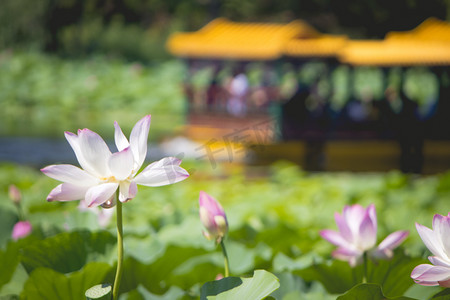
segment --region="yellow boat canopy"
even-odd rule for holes
[[[190,33],[175,33],[168,39],[167,46],[170,52],[176,56],[194,58],[219,59],[254,60],[274,60],[283,56],[298,57],[337,57],[341,62],[356,65],[401,66],[424,65],[450,65],[450,23],[433,18],[428,19],[411,31],[403,32],[391,32],[387,34],[384,40],[350,40],[345,36],[321,34],[306,23],[301,21],[294,21],[288,24],[250,23],[239,23],[220,18],[214,20],[198,31]]]
[[[335,57],[339,52],[346,44],[348,40],[347,36],[333,35],[322,34],[322,35],[309,39],[293,39],[287,42],[284,50],[284,54],[288,56],[295,57]]]
[[[286,43],[293,38],[310,38],[318,36],[318,32],[306,23],[301,21],[294,21],[288,24],[246,23],[238,23],[219,18],[211,22],[197,32],[189,33],[176,33],[171,36],[167,43],[167,47],[172,54],[183,57],[208,58],[252,60],[273,60],[279,58],[283,55]]]
[[[339,60],[344,63],[356,65],[391,66],[437,65],[450,65],[450,43],[445,43],[433,41],[426,42],[410,39],[401,40],[365,41],[353,41],[348,43],[342,50],[339,55]]]
[[[391,32],[387,34],[384,40],[378,41],[351,41],[340,51],[339,58],[342,62],[357,65],[401,66],[426,65],[450,65],[450,23],[433,18],[429,18],[413,30],[402,32]]]
[[[388,40],[412,40],[433,41],[450,42],[450,23],[434,18],[429,18],[414,29],[410,31],[400,32],[390,32],[384,37]]]

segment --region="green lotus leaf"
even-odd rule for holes
[[[279,288],[280,284],[278,278],[271,273],[264,270],[256,270],[252,278],[232,277],[224,278],[220,280],[208,282],[203,285],[201,291],[201,300],[214,300],[237,299],[247,299],[258,300],[263,299],[268,296],[274,291]]]
[[[381,286],[374,284],[359,284],[353,288],[343,295],[338,297],[337,300],[362,300],[360,299],[368,300],[415,300],[414,298],[404,297],[405,296],[396,297],[390,298],[392,297],[387,297],[383,294]]]
[[[83,299],[86,291],[93,286],[102,283],[109,272],[111,272],[111,266],[105,263],[92,262],[88,264],[81,270],[68,275],[55,271],[49,268],[40,267],[33,270],[29,278],[25,284],[24,289],[21,295],[21,299],[46,300],[76,300]]]
[[[40,241],[37,241],[21,249],[21,261],[28,273],[39,267],[45,267],[50,268],[58,272],[67,273],[81,269],[87,262],[92,261],[107,260],[111,251],[116,243],[115,237],[110,233],[105,231],[96,232],[82,231],[68,232],[58,234]]]

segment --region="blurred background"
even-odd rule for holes
[[[181,183],[156,188],[140,186],[138,196],[124,210],[126,260],[123,291],[142,299],[151,292],[153,299],[198,299],[200,283],[212,280],[222,271],[222,258],[212,242],[202,238],[198,209],[199,191],[205,191],[220,201],[226,211],[230,227],[227,245],[233,274],[249,274],[259,268],[276,273],[285,285],[279,292],[277,299],[334,299],[351,287],[321,274],[325,287],[305,273],[318,264],[327,263],[335,247],[319,236],[320,229],[334,228],[334,213],[351,204],[377,205],[379,238],[398,230],[410,230],[410,235],[403,245],[410,258],[403,255],[393,265],[404,273],[389,273],[396,281],[383,280],[390,289],[404,290],[388,297],[401,296],[413,283],[408,274],[419,258],[430,255],[416,231],[414,221],[430,228],[434,214],[448,215],[450,200],[450,0],[128,0],[0,0],[0,267],[0,295],[36,295],[35,288],[57,282],[55,291],[61,287],[59,274],[44,276],[24,269],[26,259],[35,266],[52,266],[57,272],[69,272],[77,278],[84,262],[96,261],[84,274],[90,274],[100,261],[114,265],[115,227],[111,211],[79,208],[78,201],[46,203],[47,194],[58,184],[38,170],[49,164],[79,164],[63,133],[88,128],[100,134],[115,152],[113,123],[117,120],[127,137],[135,123],[147,114],[152,114],[147,162],[167,156],[177,156],[191,176]],[[18,220],[29,220],[33,229],[29,239],[12,243],[10,234]],[[440,287],[412,286],[404,296],[429,300]],[[14,201],[8,192],[11,184],[20,189],[22,200]],[[350,268],[342,262],[337,278],[350,278]],[[76,268],[66,270],[68,256],[77,260]],[[338,287],[326,291],[327,282]],[[47,252],[42,250],[50,248],[62,255]],[[174,287],[179,297],[169,293]],[[397,262],[411,266],[399,268]],[[39,252],[25,251],[28,246]]]
[[[71,162],[75,159],[62,133],[88,127],[112,141],[114,120],[118,121],[127,133],[144,114],[152,114],[150,159],[168,155],[206,161],[213,170],[219,164],[241,163],[256,167],[268,165],[280,159],[294,162],[307,171],[379,171],[400,170],[406,173],[426,174],[444,172],[450,167],[449,71],[450,55],[450,0],[345,1],[311,0],[306,1],[194,0],[175,1],[97,0],[2,0],[0,4],[0,160],[23,163],[38,167],[55,162]]]

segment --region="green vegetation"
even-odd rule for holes
[[[388,31],[411,30],[430,16],[450,20],[450,6],[448,1],[438,0],[423,1],[419,0],[380,1],[370,0],[362,1],[346,0],[342,3],[319,0],[300,1],[290,0],[281,2],[276,0],[255,1],[249,0],[210,1],[188,0],[179,1],[147,0],[142,1],[128,0],[87,0],[83,1],[63,0],[1,0],[0,5],[0,48],[18,47],[42,50],[69,55],[82,56],[94,53],[112,54],[129,59],[138,59],[145,61],[169,57],[164,50],[164,43],[168,35],[176,30],[185,31],[197,30],[210,20],[220,16],[237,21],[277,22],[286,23],[296,19],[303,19],[322,32],[337,34],[346,34],[356,38],[383,38]]]
[[[352,270],[346,262],[335,261],[331,264],[326,264],[334,247],[319,236],[319,231],[326,228],[335,229],[333,213],[342,211],[344,205],[356,203],[366,206],[372,202],[376,205],[379,226],[378,241],[395,230],[410,230],[410,235],[398,250],[393,262],[383,261],[369,279],[381,285],[357,287],[341,299],[354,299],[350,295],[364,295],[364,290],[374,290],[390,299],[402,295],[416,299],[425,299],[439,292],[440,288],[414,285],[409,275],[413,267],[424,262],[429,253],[415,230],[414,221],[430,227],[433,214],[447,215],[450,192],[450,174],[427,177],[412,177],[395,172],[384,174],[361,174],[337,173],[307,174],[290,164],[280,162],[272,166],[268,177],[247,179],[244,170],[236,166],[222,166],[212,171],[209,165],[196,162],[183,162],[183,166],[191,173],[191,178],[178,184],[155,188],[139,187],[138,197],[124,205],[125,267],[121,290],[126,299],[155,299],[153,295],[165,295],[166,299],[198,299],[201,285],[223,272],[223,260],[219,248],[202,237],[202,226],[198,216],[198,191],[203,190],[217,198],[226,211],[231,231],[225,241],[230,259],[230,271],[233,276],[252,275],[255,269],[265,269],[275,274],[280,280],[281,287],[271,296],[277,299],[333,299],[350,289],[361,274],[361,268]],[[84,291],[97,284],[113,281],[115,254],[114,220],[104,229],[100,228],[96,214],[90,211],[78,211],[77,202],[47,203],[44,199],[57,182],[32,169],[13,165],[1,165],[0,170],[0,234],[1,256],[0,295],[37,295],[39,289],[44,296],[32,299],[56,299],[64,293],[84,295]],[[18,218],[14,205],[7,197],[8,184],[15,184],[22,190],[24,215],[33,224],[33,234],[16,242],[10,239],[12,227]]]
[[[184,113],[185,101],[181,84],[185,75],[185,67],[181,61],[173,60],[150,64],[133,63],[101,56],[94,56],[87,59],[64,59],[35,52],[21,52],[5,51],[0,54],[0,136],[24,136],[61,137],[64,130],[73,131],[86,127],[98,132],[110,132],[111,123],[117,119],[126,131],[133,126],[133,121],[147,114],[152,114],[157,122],[153,122],[150,139],[154,140],[165,135],[170,135],[184,124]],[[346,67],[342,66],[327,74],[325,65],[313,62],[303,66],[296,74],[291,69],[280,75],[284,80],[279,86],[289,89],[289,83],[295,82],[295,76],[308,84],[319,78],[319,92],[325,98],[331,95],[332,109],[341,110],[352,94],[358,99],[368,98],[377,100],[383,97],[382,77],[381,70],[374,68],[359,68],[349,71]],[[435,75],[425,68],[411,68],[405,76],[404,90],[426,112],[437,97],[438,82]],[[211,74],[210,69],[206,68],[199,71],[191,83],[197,88],[205,88]],[[390,75],[389,80],[393,86],[399,88],[395,78]],[[348,83],[354,75],[355,86],[351,88]],[[250,68],[250,76],[255,71]],[[395,68],[391,73],[395,75]]]
[[[66,60],[51,56],[35,53],[2,52],[0,56],[0,136],[34,136],[61,137],[64,130],[73,131],[86,127],[96,131],[110,132],[111,125],[115,119],[127,130],[133,126],[136,119],[150,113],[154,115],[154,121],[150,138],[154,139],[164,133],[171,133],[184,123],[183,114],[184,100],[180,84],[184,72],[182,63],[174,60],[152,65],[143,65],[139,63],[127,63],[123,61],[98,57],[82,60]]]

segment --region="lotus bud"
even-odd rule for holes
[[[19,205],[21,201],[21,194],[20,190],[14,185],[12,183],[9,187],[9,196],[12,201],[17,205]]]
[[[19,221],[14,225],[12,233],[12,238],[15,240],[19,240],[17,239],[23,238],[27,236],[31,233],[32,229],[31,223],[27,221]]]
[[[201,191],[199,199],[200,211],[200,219],[206,230],[203,233],[206,238],[210,240],[214,239],[216,243],[220,243],[223,238],[228,230],[228,224],[226,216],[224,211],[222,207],[217,200],[212,197],[205,192]]]

